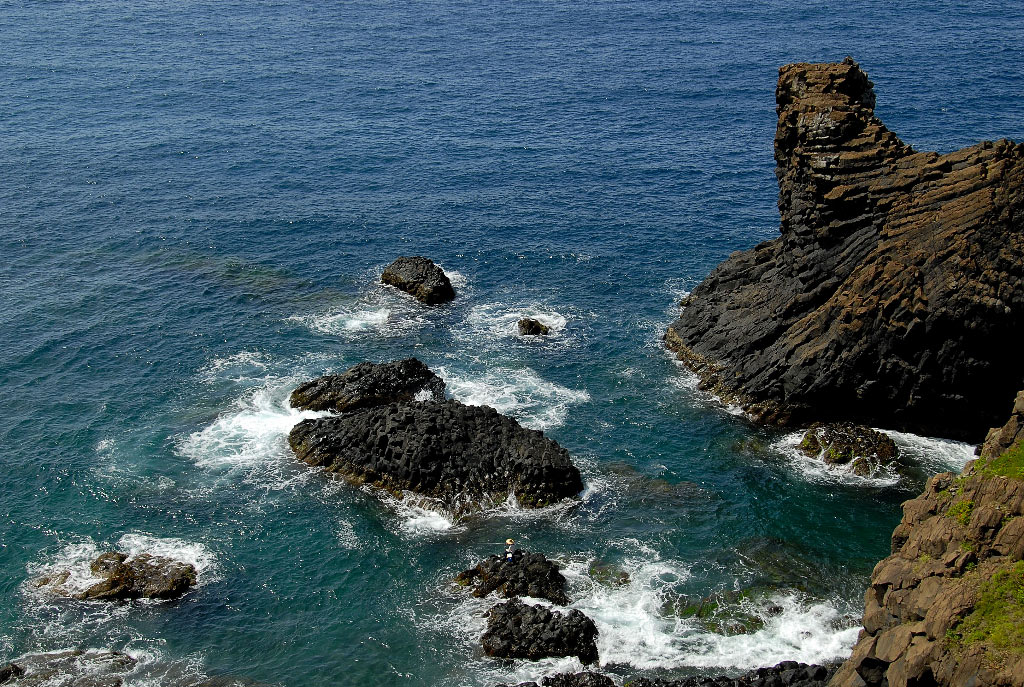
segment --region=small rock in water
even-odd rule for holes
[[[518,330],[520,335],[529,336],[548,335],[551,329],[546,325],[535,319],[531,318],[523,318],[518,321]]]
[[[551,657],[577,656],[584,664],[597,663],[598,655],[596,640],[598,632],[594,622],[580,611],[574,609],[566,613],[555,612],[540,606],[530,606],[515,598],[490,610],[487,629],[482,638],[484,652],[489,656],[504,658],[523,658],[535,660]]]
[[[444,271],[431,260],[424,257],[415,256],[413,257],[399,257],[385,269],[381,277],[381,281],[408,293],[423,303],[431,305],[444,303],[455,299],[455,293],[450,281]]]
[[[197,572],[193,565],[161,556],[155,556],[145,553],[130,558],[121,552],[105,552],[91,563],[90,568],[93,574],[103,579],[80,592],[70,592],[61,585],[69,579],[69,572],[63,571],[55,575],[39,578],[36,582],[37,587],[47,587],[55,594],[82,600],[119,600],[145,598],[165,600],[180,597],[196,582]]]
[[[293,391],[290,397],[290,404],[297,408],[316,411],[332,411],[341,412],[412,400],[422,395],[434,401],[444,401],[445,382],[417,358],[400,360],[378,364],[367,362],[359,363],[339,375],[326,375],[302,384]]]
[[[455,578],[457,583],[467,585],[477,583],[472,595],[482,598],[495,591],[507,598],[526,596],[537,598],[543,598],[560,605],[565,605],[569,602],[566,592],[567,581],[556,564],[549,560],[543,554],[516,551],[511,562],[499,556],[492,556],[480,563],[474,568],[462,572]]]
[[[821,457],[827,465],[843,465],[850,464],[855,474],[862,476],[871,476],[881,467],[891,464],[898,457],[898,450],[894,442],[889,436],[865,426],[848,423],[815,423],[809,428],[799,446],[800,450],[810,457]]]

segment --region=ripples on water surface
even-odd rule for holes
[[[755,428],[702,394],[658,343],[679,299],[728,254],[777,235],[772,150],[775,72],[786,61],[858,58],[876,83],[879,116],[918,149],[952,150],[984,138],[1022,138],[1022,10],[1000,3],[807,3],[527,2],[126,4],[96,1],[11,3],[0,7],[3,154],[0,158],[0,422],[5,480],[0,506],[0,660],[67,647],[122,649],[141,659],[128,684],[187,685],[209,674],[287,685],[490,685],[578,665],[492,661],[481,656],[478,641],[486,605],[451,585],[452,576],[512,537],[563,562],[577,606],[597,621],[605,670],[620,676],[734,672],[788,658],[816,661],[844,655],[854,639],[864,585],[907,499],[931,472],[961,467],[971,447],[900,435],[906,469],[866,481],[801,460],[786,435]],[[489,404],[560,441],[582,467],[587,486],[580,504],[527,513],[508,503],[463,521],[331,481],[293,460],[284,437],[302,414],[286,407],[290,388],[312,375],[413,354],[440,373],[460,401]],[[59,601],[39,595],[28,580],[59,565],[81,571],[88,554],[117,547],[154,547],[200,563],[200,586],[179,602],[114,606]],[[456,277],[459,300],[430,310],[375,282],[382,266],[398,254],[431,255]],[[717,593],[750,626],[746,635],[690,617],[687,607]],[[524,342],[513,334],[521,316],[534,316],[554,328],[550,339]],[[603,565],[628,573],[628,584],[612,587],[591,577]]]

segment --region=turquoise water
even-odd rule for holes
[[[731,252],[778,235],[773,154],[775,70],[784,62],[857,58],[876,84],[879,117],[916,148],[949,151],[984,138],[1024,138],[1024,7],[999,3],[480,3],[119,3],[99,1],[0,4],[3,100],[0,104],[0,437],[5,475],[0,506],[0,661],[54,648],[117,648],[141,659],[128,684],[186,685],[211,674],[281,685],[486,685],[577,666],[570,661],[504,663],[480,655],[484,603],[470,598],[450,580],[510,536],[565,563],[575,604],[598,622],[603,669],[616,676],[735,672],[788,659],[820,661],[846,654],[855,637],[864,585],[908,499],[931,472],[961,467],[972,447],[900,435],[905,471],[865,481],[794,457],[789,435],[754,427],[701,392],[659,344],[680,298]],[[572,453],[588,485],[580,502],[533,513],[508,505],[462,523],[331,481],[292,458],[284,438],[299,416],[285,407],[289,389],[313,375],[414,354],[447,379],[450,394],[466,403],[487,403],[556,439]],[[44,570],[81,566],[92,552],[116,546],[169,553],[198,564],[200,586],[178,603],[109,606],[53,601],[28,583]],[[459,298],[451,305],[429,310],[376,283],[384,264],[401,254],[428,254],[454,276]],[[742,635],[714,631],[678,611],[685,604],[723,590],[752,590],[731,612],[766,616],[765,626]],[[512,334],[521,315],[535,315],[555,327],[552,339],[528,343]],[[587,575],[594,561],[625,568],[631,583],[610,589]]]

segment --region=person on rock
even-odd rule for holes
[[[505,555],[505,560],[508,562],[512,562],[514,557],[515,543],[513,539],[510,538],[506,540]]]

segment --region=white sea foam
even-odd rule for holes
[[[852,617],[842,614],[833,603],[825,601],[809,601],[796,594],[772,596],[761,608],[752,609],[765,620],[763,628],[748,634],[725,635],[703,631],[693,631],[686,636],[686,653],[680,664],[697,667],[732,668],[747,670],[773,665],[784,660],[792,660],[807,663],[820,663],[848,657],[859,633],[859,626]],[[783,610],[774,614],[765,610],[769,605]]]
[[[408,491],[404,492],[403,498],[399,499],[384,491],[367,487],[380,498],[395,512],[399,519],[399,527],[403,533],[418,535],[462,530],[457,524],[458,518],[446,510],[441,503]]]
[[[235,407],[223,413],[209,426],[188,436],[178,444],[178,453],[195,461],[198,466],[206,468],[227,468],[251,466],[287,456],[287,448],[285,438],[295,424],[305,419],[327,416],[327,413],[293,409],[287,401],[292,388],[298,383],[297,379],[272,379],[235,402]]]
[[[544,430],[561,425],[565,422],[569,407],[590,401],[590,395],[584,390],[574,390],[545,380],[530,368],[515,370],[504,368],[493,368],[477,375],[458,373],[445,367],[439,367],[434,371],[445,380],[448,391],[454,398],[468,405],[489,405],[504,414],[510,415],[527,427]]]
[[[798,448],[806,432],[798,431],[786,435],[772,445],[773,448],[787,458],[791,466],[805,479],[812,482],[825,483],[837,483],[876,487],[891,487],[900,482],[900,476],[893,466],[882,466],[869,476],[856,475],[851,464],[828,465],[821,457],[809,457]]]
[[[961,471],[967,462],[975,458],[973,445],[957,441],[927,437],[890,430],[878,429],[890,436],[897,445],[902,456],[909,459],[930,472],[951,471]]]
[[[627,664],[637,668],[671,667],[680,664],[688,654],[681,632],[681,620],[662,614],[666,593],[690,577],[689,566],[678,561],[662,560],[654,550],[637,540],[622,543],[632,550],[639,551],[639,556],[625,558],[621,566],[629,575],[628,585],[608,586],[591,579],[587,574],[591,560],[577,560],[569,562],[563,571],[578,598],[571,606],[582,611],[594,621],[599,630],[598,647],[601,665]]]

